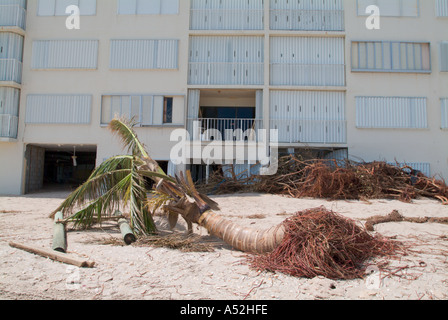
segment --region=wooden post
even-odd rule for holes
[[[95,264],[93,261],[81,260],[66,254],[60,253],[53,250],[22,244],[20,243],[10,242],[9,245],[14,248],[26,251],[27,252],[39,255],[43,257],[67,264],[70,264],[82,268],[93,268]]]
[[[126,219],[120,219],[118,222],[119,227],[124,241],[127,245],[129,245],[136,241],[136,237],[133,232]]]
[[[67,237],[65,224],[63,221],[63,213],[59,212],[55,215],[53,233],[53,238],[52,249],[59,252],[64,253],[68,252],[67,251]]]

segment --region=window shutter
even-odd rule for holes
[[[154,99],[153,118],[153,125],[162,125],[163,123],[163,115],[164,101],[164,97],[162,96],[155,96]]]
[[[133,15],[137,13],[137,0],[119,0],[118,3],[118,14],[129,15]]]
[[[39,0],[38,7],[37,15],[40,16],[54,16],[55,14],[55,8],[56,0]]]
[[[444,72],[448,72],[448,42],[442,42],[440,45],[440,71]]]

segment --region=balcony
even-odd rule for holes
[[[1,115],[0,113],[0,139],[17,139],[18,129],[18,118],[17,116],[5,115]]]
[[[264,30],[264,10],[246,9],[241,10],[235,9],[190,9],[190,30]]]
[[[189,119],[188,122],[189,133],[192,141],[208,142],[217,141],[252,142],[262,142],[263,138],[258,131],[258,130],[263,128],[263,120],[249,119],[234,119],[228,118],[224,119],[218,118],[199,118],[197,119]]]
[[[345,31],[344,20],[344,10],[312,10],[290,9],[275,9],[270,11],[270,26],[271,30],[280,30],[303,31]]]
[[[9,82],[14,82],[18,84],[21,84],[22,80],[22,63],[19,61],[15,59],[0,59],[0,81]]]
[[[26,27],[26,10],[22,6],[18,5],[0,5],[0,29],[3,29],[4,27],[13,28],[19,28],[25,31]]]
[[[343,120],[299,120],[290,119],[286,120],[271,120],[270,125],[271,129],[278,129],[278,143],[286,143],[293,144],[291,143],[338,144],[346,144],[347,142],[346,136],[347,128],[347,122]]]
[[[191,85],[262,85],[264,81],[264,64],[256,62],[252,63],[244,62],[245,63],[229,62],[189,62],[189,74],[188,83]]]

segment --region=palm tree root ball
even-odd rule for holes
[[[263,255],[252,255],[249,259],[252,268],[266,271],[279,272],[297,277],[313,278],[317,276],[321,276],[331,279],[349,279],[362,278],[368,266],[369,260],[382,256],[392,256],[402,250],[402,245],[398,242],[378,235],[373,237],[365,228],[354,221],[341,216],[322,207],[300,212],[285,221],[282,225],[284,229],[284,235],[281,242],[274,251]]]

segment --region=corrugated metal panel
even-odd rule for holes
[[[209,37],[205,36],[203,37],[191,37],[189,58],[190,66],[188,83],[194,85],[261,85],[264,81],[264,37],[247,36]]]
[[[26,4],[27,0],[0,0],[0,5],[17,5],[21,6],[21,7],[26,9]]]
[[[448,41],[446,42],[441,42],[440,45],[440,60],[439,58],[440,64],[440,71],[444,72],[448,72]]]
[[[111,40],[111,54],[110,67],[113,69],[178,69],[178,40],[159,40],[148,39],[144,40]]]
[[[13,59],[0,59],[0,81],[12,81],[21,84],[22,80],[22,64],[20,61]]]
[[[436,16],[441,17],[448,17],[448,1],[446,0],[436,0]]]
[[[88,95],[27,95],[26,116],[26,124],[90,124],[91,120],[91,112],[92,96]]]
[[[18,116],[19,114],[20,91],[21,90],[13,88],[5,87],[0,87],[0,115],[7,115]]]
[[[0,26],[15,27],[19,27],[25,30],[26,28],[26,9],[21,5],[24,1],[15,1],[9,0],[11,1],[0,1]]]
[[[379,7],[381,16],[387,16],[398,17],[402,16],[409,17],[419,17],[419,0],[357,0],[358,11],[358,15],[362,16],[369,15],[366,12],[366,8],[371,5],[375,5]]]
[[[18,118],[17,116],[5,115],[0,114],[0,137],[2,138],[6,138],[15,139],[17,138],[18,130]]]
[[[190,29],[195,30],[262,30],[264,27],[264,9],[263,0],[254,0],[240,1],[228,0],[224,1],[220,0],[191,0],[190,19]]]
[[[431,71],[430,52],[430,43],[386,41],[357,41],[352,43],[352,71],[368,71],[391,72],[427,72]]]
[[[276,30],[296,30],[319,31],[342,31],[345,29],[344,24],[344,9],[342,0],[304,0],[300,1],[280,0],[270,0],[270,17],[271,29]]]
[[[335,150],[327,154],[324,158],[328,160],[331,160],[344,161],[348,159],[348,149],[338,149],[340,150]]]
[[[99,41],[95,40],[37,40],[33,42],[32,69],[96,69],[97,67]]]
[[[441,124],[442,129],[448,129],[448,98],[442,98],[441,101],[441,110],[442,126]]]
[[[428,177],[431,177],[431,167],[430,163],[420,163],[414,162],[410,163],[406,162],[399,163],[395,162],[388,162],[388,164],[396,166],[403,168],[404,167],[410,167],[414,170],[420,171],[421,172]],[[410,172],[408,173],[411,173],[409,169],[407,169],[405,170]]]
[[[66,11],[67,7],[74,5],[79,7],[81,15],[96,15],[96,0],[39,0],[37,12],[38,16],[65,16],[69,14]]]
[[[357,119],[357,128],[403,128],[420,129],[427,128],[427,98],[399,97],[356,97]]]
[[[292,91],[272,91],[270,95],[270,109],[271,129],[275,129],[279,130],[279,142],[286,143],[346,143],[345,96],[343,92]]]
[[[118,14],[128,15],[139,14],[145,15],[156,14],[165,14],[163,15],[172,14],[178,14],[179,10],[179,0],[118,0]]]
[[[342,38],[308,37],[271,37],[271,85],[312,86],[345,86],[345,72],[344,39]]]
[[[0,59],[13,59],[17,60],[21,62],[23,55],[23,46],[24,38],[18,34],[6,32],[0,34]]]

